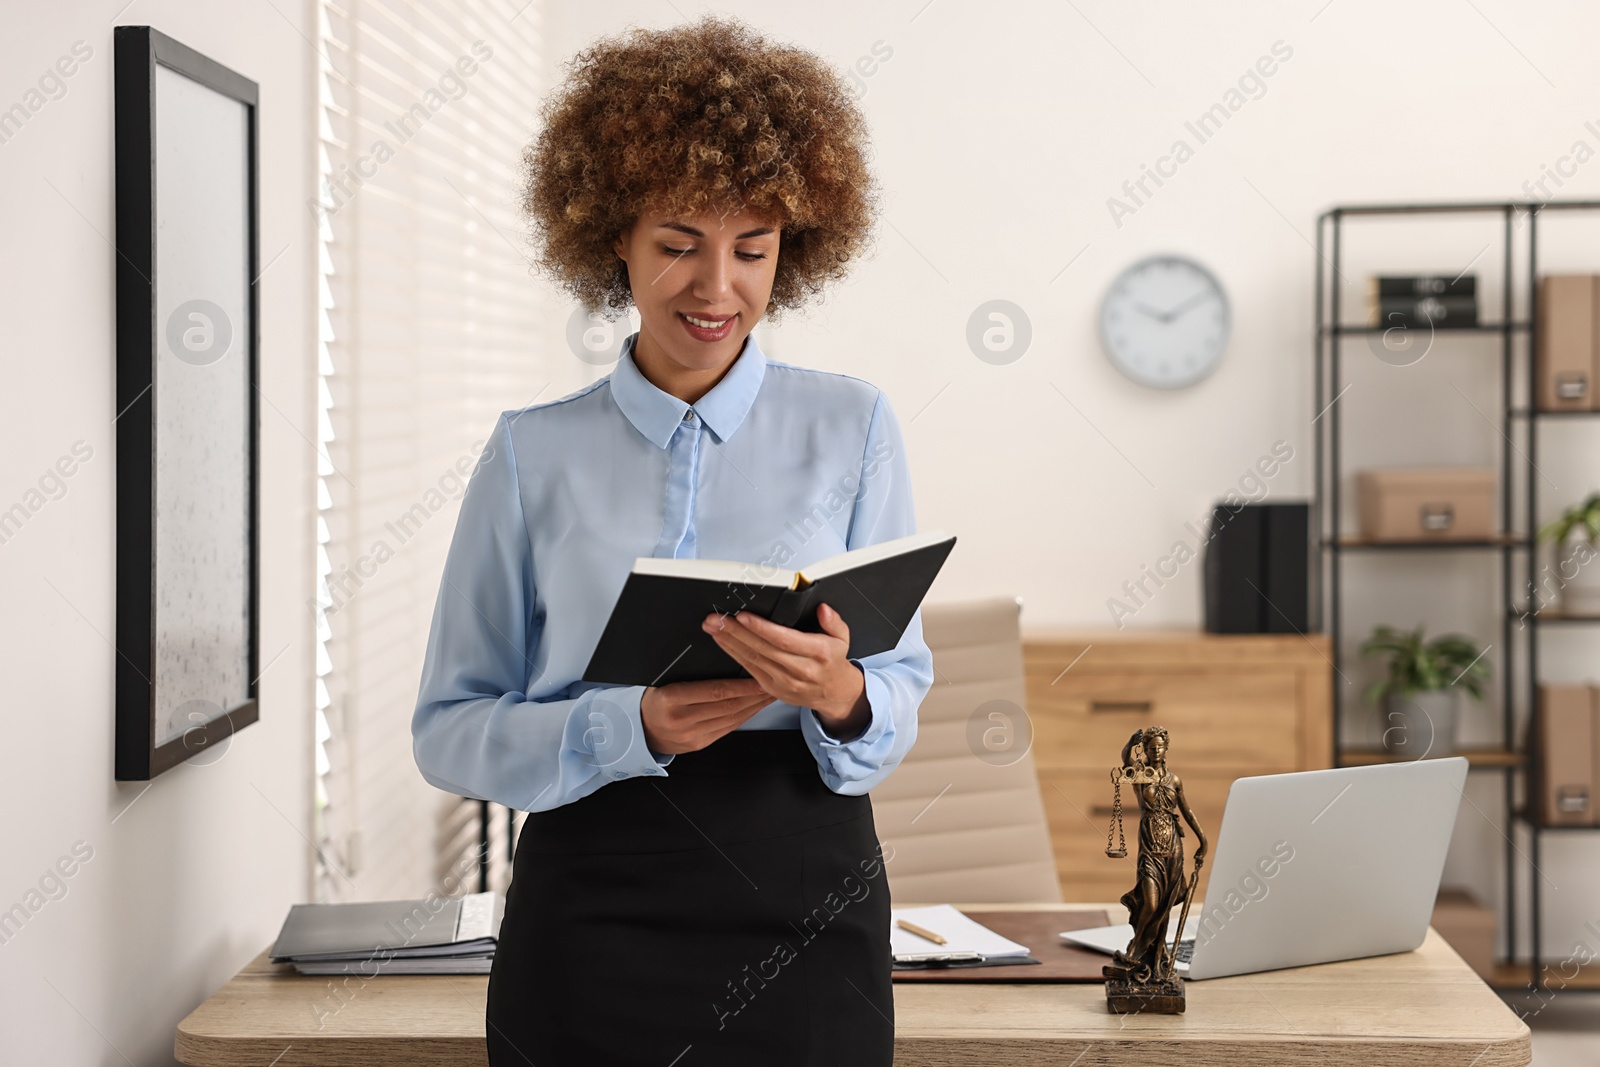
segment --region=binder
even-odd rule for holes
[[[1538,407],[1547,411],[1596,409],[1595,375],[1600,356],[1596,344],[1595,294],[1597,277],[1592,275],[1544,275],[1540,280],[1537,323]]]
[[[1597,729],[1596,690],[1591,686],[1567,684],[1540,685],[1535,757],[1538,761],[1539,819],[1542,824],[1556,826],[1589,826],[1600,822],[1596,801],[1597,767]]]
[[[364,973],[423,973],[485,973],[492,959],[504,910],[504,896],[496,892],[483,892],[459,898],[431,897],[419,899],[322,904],[306,903],[292,905],[269,956],[273,963],[292,962],[301,973],[344,973],[353,963]]]
[[[1202,566],[1204,630],[1213,633],[1305,633],[1309,628],[1309,505],[1301,502],[1215,506]]]

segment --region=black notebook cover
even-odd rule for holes
[[[798,589],[632,572],[625,583],[583,677],[584,681],[624,685],[661,686],[680,681],[749,677],[749,673],[700,627],[705,616],[713,612],[728,614],[747,611],[806,632],[822,632],[816,608],[825,602],[839,612],[850,630],[849,658],[858,659],[895,648],[956,541],[953,535],[808,582],[802,577]]]

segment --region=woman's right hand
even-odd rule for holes
[[[663,755],[699,750],[740,725],[777,698],[766,692],[754,678],[678,682],[660,687],[647,687],[640,702],[641,719],[648,748],[655,753]]]

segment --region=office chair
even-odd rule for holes
[[[1031,748],[1021,743],[1032,736],[1026,725],[1019,597],[999,597],[922,605],[923,635],[933,655],[934,683],[920,708],[917,742],[899,766],[871,791],[876,827],[885,851],[891,895],[896,904],[943,903],[1060,902],[1062,895]]]

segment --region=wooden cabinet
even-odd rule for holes
[[[1113,799],[1109,773],[1134,730],[1156,724],[1171,730],[1171,761],[1200,824],[1214,845],[1230,785],[1237,777],[1332,767],[1331,654],[1326,635],[1215,635],[1191,631],[1033,631],[1023,634],[1027,706],[1033,729],[1033,752],[1065,901],[1116,900],[1133,885],[1138,819],[1136,800],[1123,790],[1129,857],[1113,861],[1104,855]],[[1203,898],[1209,869],[1203,869],[1199,892]],[[1194,840],[1185,841],[1185,855],[1193,854]]]

